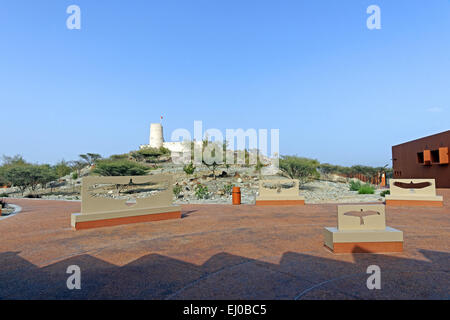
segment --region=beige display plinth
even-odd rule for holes
[[[436,195],[435,179],[390,179],[390,195],[385,196],[387,206],[420,206],[443,207],[443,197]]]
[[[305,203],[304,197],[299,195],[299,181],[294,179],[280,179],[276,180],[260,180],[259,185],[259,194],[256,200],[256,205],[260,206],[265,205],[304,205]]]
[[[165,175],[154,176],[133,176],[111,177],[83,177],[82,183],[81,198],[82,196],[81,213],[72,213],[71,220],[71,226],[77,230],[125,224],[181,218],[181,207],[172,205],[172,180],[171,176]],[[142,198],[134,195],[133,191],[137,192],[150,186],[150,195]],[[128,191],[120,193],[120,189]],[[112,197],[113,194],[117,194],[117,198]]]
[[[385,205],[342,205],[338,207],[338,227],[328,227],[324,228],[324,245],[334,253],[376,253],[399,252],[403,251],[403,232],[386,226],[385,219]]]

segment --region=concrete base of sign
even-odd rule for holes
[[[428,196],[424,197],[412,196],[394,196],[386,195],[386,206],[413,206],[436,207],[443,207],[443,196]]]
[[[157,221],[173,219],[181,219],[181,206],[169,206],[166,207],[131,210],[110,212],[103,212],[88,214],[73,213],[71,217],[71,227],[77,230],[96,228],[143,222]]]
[[[324,229],[324,246],[335,253],[378,253],[399,252],[403,252],[403,232],[387,226],[385,230],[352,230],[340,231],[336,228],[332,227],[328,227]]]

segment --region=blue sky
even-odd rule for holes
[[[202,120],[204,128],[280,129],[280,150],[282,154],[295,154],[341,165],[362,164],[380,166],[390,163],[392,145],[450,129],[450,0],[378,1],[225,0],[95,1],[88,0],[0,1],[0,105],[2,113],[0,154],[22,154],[27,160],[40,163],[76,159],[79,153],[96,152],[106,156],[130,151],[147,142],[150,122],[158,122],[162,113],[166,141],[177,127],[193,130],[193,120]],[[76,3],[81,9],[81,30],[68,30],[66,7]],[[376,3],[381,9],[381,30],[368,30],[366,7]]]

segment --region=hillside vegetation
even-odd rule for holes
[[[29,163],[22,156],[18,155],[12,157],[4,156],[0,170],[0,185],[8,187],[0,196],[18,196],[35,197],[56,195],[65,198],[79,199],[81,184],[81,178],[88,175],[115,176],[144,175],[150,174],[167,173],[174,175],[173,193],[176,198],[189,201],[189,199],[210,200],[216,197],[231,197],[230,191],[233,185],[243,187],[243,196],[250,198],[254,196],[258,188],[258,181],[262,176],[262,169],[266,166],[258,155],[256,164],[251,165],[249,161],[251,156],[249,151],[243,150],[245,162],[241,164],[209,163],[204,162],[199,165],[195,165],[191,162],[183,165],[177,165],[171,162],[170,151],[164,148],[147,148],[127,153],[114,155],[104,159],[100,154],[94,153],[81,154],[78,159],[71,161],[62,160],[54,165]],[[368,178],[364,182],[379,176],[383,171],[389,177],[392,171],[385,167],[373,167],[358,165],[347,167],[333,165],[326,163],[321,164],[318,160],[292,155],[280,156],[279,163],[279,171],[276,175],[299,180],[301,186],[313,181],[324,180],[349,183],[353,177]],[[374,194],[374,189],[369,183],[359,184],[357,188],[346,185],[349,191],[355,190],[361,194]],[[209,144],[203,143],[203,151]],[[226,151],[226,143],[222,147]]]

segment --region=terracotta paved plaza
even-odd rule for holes
[[[70,214],[79,211],[80,202],[32,200],[7,200],[21,206],[24,210],[15,216],[0,221],[0,299],[408,299],[450,299],[450,190],[437,190],[444,198],[444,208],[387,208],[387,224],[404,232],[404,252],[396,254],[356,254],[334,255],[323,247],[322,229],[326,226],[336,226],[336,205],[310,205],[295,207],[267,207],[219,205],[184,205],[182,219],[77,231],[70,229]],[[81,290],[69,291],[66,286],[66,268],[72,264],[81,267]],[[382,290],[368,290],[366,286],[366,268],[373,264],[380,266]]]

